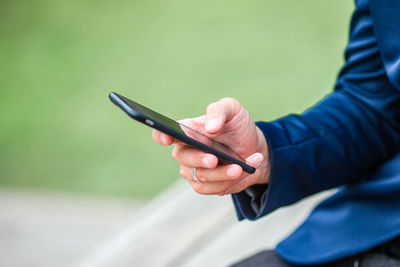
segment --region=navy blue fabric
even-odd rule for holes
[[[232,195],[239,219],[255,220],[282,206],[289,205],[307,196],[330,188],[339,187],[339,192],[316,207],[308,219],[291,235],[277,246],[276,251],[278,255],[290,262],[298,264],[318,264],[351,255],[366,250],[400,234],[400,0],[355,0],[356,7],[351,21],[349,41],[345,53],[346,62],[338,77],[334,92],[328,96],[317,105],[301,115],[290,115],[272,122],[257,122],[257,126],[264,132],[270,148],[271,162],[271,179],[259,211],[252,210],[250,196],[245,192]]]

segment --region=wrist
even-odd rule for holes
[[[270,153],[266,138],[265,137],[262,131],[256,126],[257,135],[258,141],[258,149],[257,151],[261,153],[263,155],[264,159],[262,165],[258,168],[259,174],[258,184],[265,184],[269,183],[270,177]]]

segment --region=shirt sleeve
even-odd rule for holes
[[[252,187],[232,196],[239,219],[248,219],[253,220],[267,214],[280,207],[291,204],[309,195],[341,185],[356,183],[369,179],[369,175],[383,163],[400,151],[400,5],[400,1],[379,0],[371,1],[356,1],[356,9],[352,18],[349,41],[345,54],[346,62],[339,75],[334,92],[318,104],[301,115],[289,115],[272,122],[260,122],[256,123],[265,135],[270,149],[271,173],[269,186],[262,189]]]

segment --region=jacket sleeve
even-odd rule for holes
[[[345,54],[346,62],[339,75],[334,92],[318,104],[301,115],[290,115],[272,122],[257,122],[257,126],[262,130],[268,142],[271,158],[271,172],[269,186],[254,186],[232,195],[239,219],[256,219],[282,206],[288,205],[312,194],[341,185],[356,183],[369,179],[369,175],[384,162],[400,151],[400,7],[400,1],[379,0],[371,1],[356,1],[356,9],[352,18],[349,43]]]

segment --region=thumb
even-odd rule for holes
[[[264,158],[262,154],[258,152],[253,154],[247,158],[246,159],[246,163],[253,167],[257,169],[257,168],[261,166],[264,160]]]
[[[241,108],[240,103],[236,100],[232,98],[224,98],[216,102],[210,104],[207,108],[205,118],[205,128],[208,133],[213,134],[219,132],[222,128],[225,122],[231,120],[234,116],[238,114]]]

